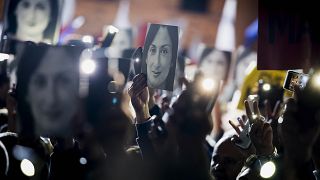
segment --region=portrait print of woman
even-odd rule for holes
[[[148,86],[152,88],[172,91],[173,87],[175,72],[177,56],[178,44],[178,26],[172,26],[156,24],[150,24],[146,38],[143,51],[142,64],[142,73],[145,73],[147,76],[147,80]]]
[[[71,132],[71,123],[77,111],[79,96],[79,59],[83,48],[72,46],[52,46],[41,43],[39,44],[30,43],[25,48],[18,65],[17,78],[17,96],[19,103],[17,110],[22,123],[23,130],[31,131],[35,134],[49,137],[56,136],[63,136]]]
[[[198,68],[203,74],[206,78],[210,78],[218,81],[222,80],[226,81],[228,76],[231,58],[231,56],[230,52],[223,51],[213,48],[206,47],[203,51],[201,56],[200,61]]]
[[[59,18],[60,9],[63,0],[7,0],[5,4],[6,4],[5,19],[4,35],[17,39],[21,41],[32,41],[36,43],[43,42],[53,44],[57,43],[59,28],[60,30],[59,23],[60,23]]]

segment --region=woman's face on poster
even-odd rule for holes
[[[39,34],[43,33],[47,26],[48,26],[50,19],[51,9],[50,5],[49,0],[21,0],[18,4],[15,13],[17,20],[17,29],[19,29],[27,34],[32,35]]]
[[[173,43],[171,39],[170,38],[168,30],[166,27],[160,26],[160,27],[157,33],[148,50],[147,55],[146,64],[147,62],[147,69],[148,83],[153,87],[158,87],[162,84],[164,83],[168,76],[170,71],[172,60],[172,49]]]
[[[62,131],[67,130],[76,111],[78,95],[78,79],[79,77],[75,61],[69,58],[71,58],[64,49],[50,49],[44,56],[42,61],[31,77],[28,87],[27,101],[29,102],[35,122],[36,129],[39,129],[45,132],[38,132],[41,133],[56,134],[57,131]]]
[[[227,69],[228,65],[227,58],[223,52],[217,50],[213,50],[206,56],[205,56],[201,63],[199,68],[202,73],[203,73],[205,77],[212,78],[218,80],[224,80],[227,73]]]
[[[250,65],[252,63],[256,61],[257,59],[257,55],[255,53],[251,52],[251,53],[247,55],[242,59],[238,59],[236,60],[240,62],[236,65],[235,80],[237,87],[240,87],[242,84],[244,80],[247,75],[246,73],[245,73],[247,69]]]

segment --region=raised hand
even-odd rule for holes
[[[258,120],[266,121],[264,120],[266,119],[262,116],[258,107],[258,102],[256,101],[253,102],[253,109],[251,109],[248,101],[243,102],[245,103],[246,116],[248,117],[250,124],[252,124]]]
[[[241,129],[233,122],[230,120],[229,119],[229,123],[237,133],[238,135],[239,136],[234,136],[232,140],[236,145],[242,149],[247,149],[249,148],[251,144],[251,140],[249,136],[249,134],[250,124],[245,115],[243,115],[242,118],[238,117],[238,119],[237,119],[240,125]]]
[[[274,106],[273,110],[271,110],[271,106],[268,100],[267,99],[264,103],[265,111],[265,117],[267,122],[271,125],[273,134],[273,145],[278,148],[276,149],[281,149],[279,133],[278,128],[279,130],[278,121],[279,117],[282,115],[284,107],[284,103],[283,105],[280,101],[277,101],[275,106]]]
[[[267,123],[265,119],[261,114],[258,107],[258,102],[256,101],[253,102],[253,110],[251,110],[248,101],[245,101],[245,106],[247,115],[249,119],[249,120],[252,124],[249,132],[250,138],[256,149],[257,156],[258,155],[270,155],[274,152],[274,147],[272,142],[273,140],[273,136],[272,129],[269,123]]]
[[[274,147],[272,142],[273,138],[273,136],[272,129],[269,123],[261,121],[262,120],[257,120],[256,122],[252,124],[250,131],[250,137],[256,149],[256,154],[259,155],[265,156],[270,155],[274,152]]]
[[[128,93],[131,98],[131,102],[136,113],[136,118],[138,123],[141,123],[145,121],[150,117],[148,104],[149,100],[149,93],[147,85],[147,80],[145,75],[143,74],[139,74],[135,76],[133,80],[133,83],[130,88],[129,87]]]
[[[271,106],[268,100],[265,100],[264,104],[265,110],[264,108],[265,117],[266,121],[271,124],[278,124],[278,119],[281,115],[281,112],[284,105],[279,101],[277,101],[273,109],[274,110],[271,110]]]

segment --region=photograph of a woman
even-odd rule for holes
[[[70,129],[72,120],[77,110],[78,105],[79,69],[79,60],[82,48],[71,46],[53,46],[42,44],[37,45],[32,43],[25,48],[18,65],[17,78],[17,97],[19,102],[18,109],[18,114],[22,117],[21,121],[25,126],[21,127],[27,127],[32,125],[32,127],[27,128],[30,132],[31,128],[36,135],[49,136],[62,136],[72,132]]]
[[[206,47],[203,51],[201,56],[199,65],[198,67],[205,77],[213,79],[218,81],[223,80],[227,80],[227,77],[229,70],[231,58],[231,54],[229,52],[223,51],[213,48]]]
[[[59,17],[60,9],[62,1],[60,0],[7,0],[5,4],[6,5],[5,16],[5,20],[4,35],[17,39],[21,41],[32,41],[36,43],[43,42],[53,44],[57,43],[58,37],[58,33],[60,28],[59,22],[60,24]]]
[[[172,91],[173,87],[175,72],[177,56],[178,44],[178,26],[172,26],[156,24],[150,24],[146,38],[143,51],[142,66],[142,73],[146,73],[147,77],[148,86],[152,88]]]

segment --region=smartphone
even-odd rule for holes
[[[205,105],[205,111],[209,114],[210,114],[217,100],[220,87],[222,83],[220,81],[210,78],[197,74],[195,75],[195,79],[194,81],[198,83],[194,84],[199,87],[196,87],[197,91],[196,93],[201,95],[202,96],[201,100]]]
[[[119,31],[116,27],[112,26],[108,26],[107,29],[108,27],[108,31],[103,40],[101,44],[101,47],[106,48],[106,47],[110,47],[115,36]]]
[[[253,111],[254,107],[253,109],[253,102],[257,102],[259,105],[259,96],[256,94],[252,95],[249,95],[247,98],[248,103],[251,111]]]
[[[306,85],[309,79],[309,75],[301,73],[294,71],[289,70],[287,73],[285,81],[283,87],[285,89],[294,92],[294,87],[297,86],[301,89],[303,89]]]

